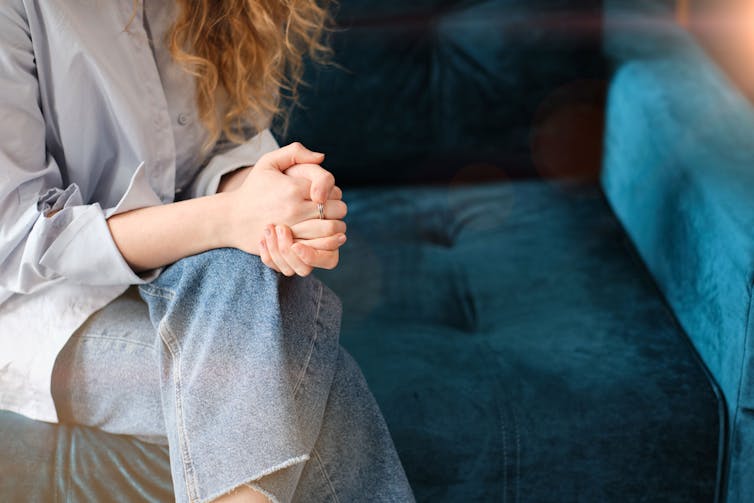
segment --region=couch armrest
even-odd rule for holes
[[[752,323],[752,280],[754,276],[754,109],[699,48],[692,43],[669,59],[635,61],[621,68],[614,79],[609,97],[602,186],[613,208],[682,325],[724,393],[728,405],[730,450],[729,501],[740,501],[744,494],[754,494],[754,388],[754,339]]]

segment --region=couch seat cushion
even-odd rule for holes
[[[540,182],[519,182],[472,187],[347,190],[349,237],[338,270],[319,275],[342,297],[345,309],[342,342],[359,361],[384,412],[419,501],[713,501],[721,423],[720,404],[705,371],[596,187]]]

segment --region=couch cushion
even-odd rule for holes
[[[557,124],[558,133],[575,137],[557,156],[563,158],[599,151],[602,136],[594,130],[602,125],[603,88],[590,81],[606,78],[600,43],[600,0],[487,0],[470,2],[461,0],[424,0],[417,2],[364,0],[341,3],[338,17],[339,29],[332,34],[338,67],[308,70],[307,79],[313,86],[302,90],[302,107],[293,114],[290,131],[281,141],[298,140],[328,155],[328,166],[343,185],[445,180],[468,176],[468,164],[487,163],[517,177],[538,174],[532,143],[542,127],[555,124],[547,119],[570,110],[569,120]],[[598,170],[599,156],[591,156],[591,169]]]
[[[373,189],[348,190],[350,243],[344,248],[340,268],[320,275],[344,300],[342,342],[359,362],[381,406],[419,501],[711,501],[714,495],[721,422],[715,390],[595,186],[511,183],[476,187]],[[46,425],[0,412],[0,501],[52,500],[98,501],[106,488],[112,489],[112,501],[167,500],[171,489],[166,449],[85,429]]]
[[[715,495],[722,408],[706,373],[596,187],[523,182],[474,187],[347,190],[349,238],[338,270],[320,275],[344,300],[343,342],[361,364],[385,414],[419,501],[654,501],[712,501]]]
[[[752,316],[754,261],[754,109],[698,47],[687,42],[685,52],[677,52],[673,58],[627,64],[617,76],[611,92],[603,185],[610,201],[683,326],[726,395],[730,419],[729,502],[751,501],[754,485],[754,321]]]
[[[137,501],[166,502],[174,499],[167,448],[143,443],[130,438],[106,434],[90,428],[74,427],[37,422],[6,411],[0,411],[0,501],[59,502],[102,502],[127,503]]]

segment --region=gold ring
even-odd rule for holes
[[[317,203],[317,207],[319,216],[319,219],[325,219],[325,205],[322,203]]]

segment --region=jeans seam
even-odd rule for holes
[[[314,320],[314,332],[309,350],[299,375],[293,389],[293,396],[295,396],[303,380],[314,350],[315,343],[318,337],[318,324],[321,305],[322,296],[324,288],[321,283],[319,286],[319,291],[317,299],[317,305]]]
[[[186,428],[184,422],[181,388],[180,369],[181,371],[179,348],[174,349],[171,345],[171,341],[176,340],[173,334],[165,324],[161,323],[158,331],[162,340],[173,358],[173,381],[175,389],[177,434],[182,458],[184,475],[186,482],[188,497],[189,501],[199,501],[200,499],[198,494],[199,486],[195,471],[193,467],[193,462],[188,444],[188,439],[185,433]]]
[[[137,346],[148,349],[154,350],[154,346],[150,344],[129,340],[124,338],[111,336],[93,334],[88,334],[84,335],[75,335],[71,337],[81,340],[91,339],[98,340],[105,340],[117,342],[121,342],[127,344]]]
[[[333,497],[336,503],[339,503],[339,499],[336,492],[333,484],[325,469],[324,464],[316,448],[313,448],[312,453],[317,461],[319,468],[329,487]]]
[[[173,301],[175,297],[175,293],[170,290],[162,288],[152,284],[145,284],[140,286],[140,289],[146,294],[155,297],[161,298],[169,301]]]

